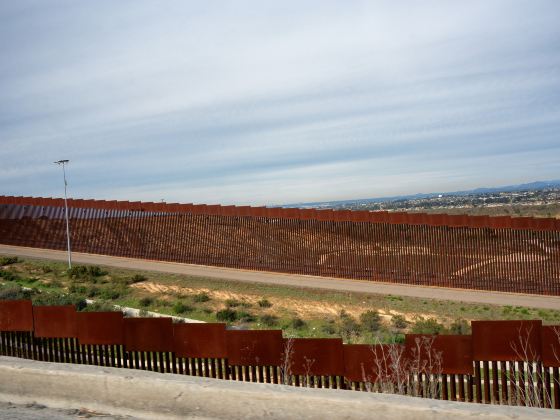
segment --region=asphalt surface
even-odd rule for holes
[[[94,419],[98,418],[107,419],[127,419],[132,420],[136,418],[125,416],[116,416],[104,413],[100,413],[84,409],[61,409],[49,408],[40,404],[27,404],[23,405],[13,404],[9,402],[0,402],[0,419],[5,420],[61,420],[82,419],[89,418]]]
[[[246,282],[254,282],[279,285],[364,293],[392,295],[447,300],[473,303],[507,305],[560,310],[560,297],[471,290],[395,284],[375,281],[363,281],[256,271],[214,267],[128,258],[79,253],[72,253],[73,262],[139,270],[232,280]],[[68,260],[66,252],[53,250],[0,245],[0,255],[15,255],[29,258],[64,261]]]

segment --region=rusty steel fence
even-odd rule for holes
[[[74,306],[33,306],[29,300],[0,301],[0,354],[42,361],[72,363],[144,370],[230,380],[290,385],[298,387],[341,389],[369,392],[381,392],[456,401],[551,408],[560,409],[560,326],[543,326],[541,321],[472,321],[472,335],[406,335],[405,344],[344,344],[339,338],[285,338],[280,330],[229,330],[221,323],[196,324],[174,323],[171,318],[124,318],[121,312],[77,312]]]
[[[69,200],[69,213],[73,250],[80,252],[205,265],[319,276],[381,281],[395,283],[551,295],[560,296],[560,220],[547,218],[436,215],[415,213],[322,210],[255,207],[106,201],[96,200]],[[0,243],[14,245],[62,250],[66,248],[63,199],[1,196],[0,201]]]

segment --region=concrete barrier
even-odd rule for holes
[[[267,418],[272,419],[370,419],[389,420],[414,418],[420,420],[453,418],[457,420],[478,417],[486,419],[558,419],[558,412],[554,410],[463,403],[349,391],[297,388],[285,386],[236,382],[133,370],[80,365],[56,364],[0,356],[0,401],[24,404],[35,402],[57,408],[72,408],[83,407],[97,411],[142,418],[245,419]]]

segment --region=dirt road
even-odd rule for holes
[[[520,306],[560,310],[560,297],[469,290],[434,287],[403,285],[379,282],[352,280],[244,270],[145,260],[91,254],[73,253],[73,262],[140,270],[152,271],[231,280],[247,282],[256,282],[281,285],[364,293],[396,295],[423,298],[430,298],[475,303]],[[51,250],[0,245],[0,255],[14,255],[31,258],[64,261],[68,258],[66,252]]]

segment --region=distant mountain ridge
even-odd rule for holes
[[[541,190],[549,188],[560,188],[560,179],[558,180],[542,181],[538,181],[522,184],[493,187],[481,187],[470,190],[447,192],[420,193],[408,195],[393,196],[373,198],[315,202],[308,202],[285,204],[280,207],[298,207],[302,208],[311,207],[329,207],[333,206],[359,202],[364,203],[376,203],[403,200],[420,199],[434,197],[439,195],[452,196],[462,196],[466,195],[505,192],[512,192],[532,190]]]

